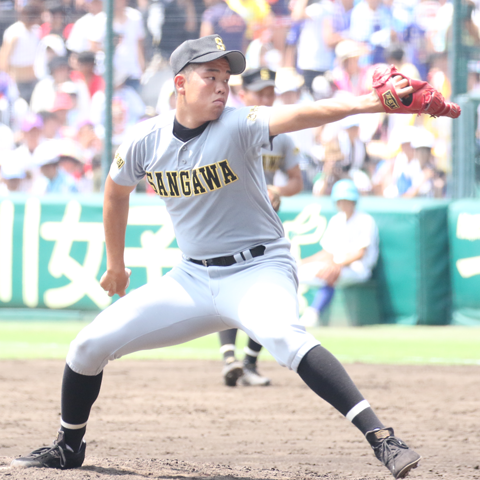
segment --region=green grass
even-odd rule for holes
[[[338,327],[317,328],[308,330],[343,362],[348,363],[358,362],[367,363],[406,364],[471,364],[480,365],[480,327],[417,327],[384,325],[358,328]],[[16,359],[65,358],[69,344],[80,330],[87,324],[89,320],[63,320],[59,319],[54,321],[32,320],[0,320],[0,359]],[[202,359],[220,359],[217,335],[209,335],[181,345],[166,348],[135,353],[127,358]],[[240,332],[238,346],[246,344],[246,336]],[[274,360],[267,352],[262,351],[262,360]]]

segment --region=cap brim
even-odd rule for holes
[[[59,163],[59,157],[55,157],[50,159],[41,161],[38,165],[41,167],[44,166],[51,165]]]
[[[192,64],[198,64],[205,63],[226,57],[229,62],[230,66],[230,70],[232,75],[237,75],[242,74],[246,67],[246,61],[244,56],[242,52],[235,50],[231,51],[221,51],[209,53],[196,58],[187,63]]]
[[[267,87],[275,87],[275,82],[274,78],[269,80],[262,80],[255,82],[250,83],[252,84],[244,85],[244,89],[247,90],[255,92],[261,91],[263,89]]]

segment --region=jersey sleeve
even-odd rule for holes
[[[300,163],[301,155],[300,151],[295,145],[291,137],[287,135],[284,135],[285,139],[284,140],[284,154],[285,156],[284,171],[287,172]]]
[[[241,108],[235,111],[235,115],[238,123],[239,141],[242,147],[247,150],[253,147],[269,147],[270,137],[269,131],[270,107],[265,107],[254,106],[250,107]]]
[[[145,171],[143,166],[145,154],[142,142],[129,140],[120,145],[116,152],[110,168],[110,177],[118,184],[124,186],[135,186],[145,175]]]

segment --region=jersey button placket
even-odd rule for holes
[[[189,162],[187,162],[189,154],[189,152],[186,145],[185,145],[181,147],[180,150],[178,157],[178,161],[179,165],[184,167]]]

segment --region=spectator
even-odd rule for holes
[[[160,90],[156,106],[156,114],[162,114],[171,110],[175,109],[175,89],[173,79],[167,79],[163,84]]]
[[[12,158],[5,158],[0,167],[0,196],[4,196],[14,192],[24,192],[25,190],[24,181],[26,177],[26,174],[23,168]]]
[[[429,42],[434,53],[445,53],[447,50],[447,44],[448,36],[453,17],[453,11],[454,9],[453,2],[448,0],[439,0],[439,7],[436,11],[435,17],[431,23],[432,28],[427,34]]]
[[[39,147],[35,153],[35,160],[40,170],[41,174],[34,183],[32,190],[34,194],[45,194],[54,193],[59,194],[78,193],[78,189],[74,178],[63,170],[59,168],[59,159],[60,141],[51,140],[45,142]]]
[[[60,90],[56,95],[54,103],[52,107],[51,112],[55,114],[60,124],[59,135],[60,133],[60,138],[72,138],[76,135],[78,126],[83,119],[77,106],[76,96]]]
[[[320,242],[322,250],[316,254],[303,260],[298,270],[300,282],[311,286],[320,287],[315,296],[311,306],[306,309],[300,320],[303,325],[313,326],[318,324],[320,315],[330,303],[334,295],[336,287],[352,285],[365,282],[370,279],[378,258],[379,248],[378,230],[374,220],[369,214],[357,211],[356,206],[359,197],[359,193],[352,180],[344,179],[337,182],[333,187],[331,197],[340,212],[333,216],[330,220]]]
[[[462,43],[463,45],[474,49],[479,47],[480,43],[480,33],[478,25],[474,22],[473,17],[476,7],[476,3],[472,0],[467,0],[466,3],[462,18],[462,24],[461,28],[462,34]]]
[[[70,95],[74,103],[75,115],[74,117],[73,112],[70,114],[69,123],[71,126],[76,127],[80,122],[89,119],[91,103],[91,99],[88,87],[86,83],[82,81],[74,81],[70,80],[60,85],[59,91],[58,93],[62,92]]]
[[[10,26],[15,23],[17,16],[17,2],[14,0],[0,0],[0,9],[1,13],[0,18],[0,47],[2,46],[3,38],[5,30]]]
[[[433,146],[433,135],[421,128],[412,126],[408,126],[393,131],[391,141],[395,144],[400,144],[400,151],[393,160],[385,161],[373,178],[374,183],[383,186],[383,196],[391,198],[401,197],[410,198],[417,196],[433,196],[433,180],[436,175],[435,169],[431,163],[430,158],[422,156],[423,166],[420,162],[415,147],[425,147],[429,145]]]
[[[0,122],[0,158],[3,158],[3,155],[13,150],[15,146],[14,139],[14,135],[11,129],[5,124]]]
[[[333,69],[332,74],[333,80],[338,90],[345,91],[356,95],[365,94],[364,87],[365,83],[364,78],[366,70],[359,65],[359,60],[363,52],[360,44],[351,40],[343,40],[336,45],[335,52],[337,62],[337,66]]]
[[[65,8],[63,4],[60,0],[48,0],[46,3],[47,21],[41,25],[41,38],[52,34],[57,35],[65,41],[68,36],[65,31],[66,25],[66,13]]]
[[[36,85],[31,98],[30,106],[33,112],[37,113],[41,111],[50,111],[52,110],[56,95],[60,89],[60,85],[69,80],[69,75],[70,71],[67,58],[65,57],[55,57],[50,62],[48,66],[50,74],[42,80]]]
[[[8,73],[16,83],[21,97],[29,103],[34,88],[37,81],[34,70],[35,55],[40,39],[40,26],[39,28],[40,16],[42,11],[40,5],[36,3],[29,3],[23,7],[20,13],[19,21],[7,28],[4,33],[2,47],[0,51],[0,69]]]
[[[270,7],[266,0],[226,0],[229,7],[243,18],[247,27],[246,36],[248,42],[256,38],[258,30],[263,28],[263,25],[270,13]]]
[[[93,187],[93,192],[97,193],[101,192],[103,184],[103,179],[101,155],[95,155],[92,160],[91,167],[91,171],[89,172],[89,176],[91,179]]]
[[[42,111],[37,114],[43,119],[43,137],[46,139],[59,139],[60,137],[61,122],[55,112]]]
[[[112,141],[114,145],[119,145],[129,129],[137,123],[145,115],[145,105],[143,101],[136,91],[126,83],[129,73],[120,71],[115,71],[114,80],[114,89],[112,101]],[[92,99],[91,116],[91,120],[99,137],[103,139],[104,135],[105,97],[104,92],[98,91]]]
[[[237,50],[245,52],[245,37],[246,25],[244,20],[226,4],[224,0],[203,0],[207,8],[203,14],[200,32],[200,37],[217,34],[223,39],[224,43],[228,45],[230,50]]]
[[[141,12],[128,6],[126,0],[115,0],[114,6],[113,30],[117,40],[113,60],[114,70],[121,70],[130,72],[126,83],[139,91],[140,85],[140,79],[145,68],[144,45],[145,34]],[[95,52],[103,50],[104,46],[106,31],[106,15],[104,11],[95,16],[90,37],[91,43],[91,49]]]
[[[277,72],[275,82],[275,91],[279,96],[278,100],[283,104],[296,104],[301,102],[302,94],[302,88],[305,83],[304,77],[296,71],[296,69],[292,67],[286,67],[278,70]]]
[[[227,106],[235,108],[240,108],[244,106],[242,101],[239,96],[240,91],[242,88],[242,79],[241,75],[231,75],[229,81],[229,85],[230,91],[229,95],[227,99]],[[247,64],[248,66],[248,61]]]
[[[195,39],[197,32],[197,16],[193,0],[155,0],[159,8],[152,10],[151,14],[155,14],[155,20],[161,22],[160,33],[154,34],[154,37],[160,35],[160,40],[157,41],[161,56],[168,61],[175,48],[186,40]],[[150,31],[155,30],[150,27]]]
[[[68,109],[66,121],[66,125],[76,131],[80,123],[88,119],[90,112],[90,101],[85,102],[85,98],[81,98],[85,95],[89,101],[88,90],[86,84],[82,82],[77,82],[69,81],[63,83],[57,93],[52,112],[55,112],[59,109],[58,104],[67,102],[63,99],[65,94],[69,96],[72,104]],[[81,90],[83,94],[81,97]]]
[[[340,145],[352,169],[363,169],[367,158],[366,147],[365,142],[372,139],[367,135],[366,137],[364,130],[360,127],[363,127],[368,117],[365,115],[353,115],[338,122],[341,128],[339,136]]]
[[[40,80],[48,76],[49,72],[48,65],[53,58],[60,57],[64,57],[68,54],[63,40],[58,34],[49,34],[42,38],[37,48],[37,52],[34,66],[36,77]]]
[[[422,174],[423,178],[419,177],[416,183],[404,196],[409,197],[418,197],[443,198],[445,194],[446,185],[443,171],[442,173],[436,168],[432,154],[432,150],[435,144],[435,140],[434,135],[423,127],[416,127],[411,144],[415,151],[414,156],[418,161]]]
[[[159,5],[158,9],[152,11],[157,12],[156,17],[162,23],[161,28],[161,37],[158,46],[162,57],[168,60],[175,48],[186,40],[195,38],[197,27],[196,12],[193,0],[157,0]]]
[[[331,0],[322,0],[311,4],[307,6],[308,0],[297,0],[292,12],[292,20],[297,21],[305,20],[299,36],[297,48],[297,66],[302,71],[305,81],[306,87],[311,91],[312,82],[315,77],[323,74],[327,71],[332,69],[334,58],[334,51],[330,40],[333,10],[333,4]]]
[[[82,155],[85,160],[86,166],[91,166],[93,158],[96,156],[101,155],[102,151],[102,142],[98,137],[95,132],[94,125],[89,121],[85,121],[80,124],[76,138],[78,144],[82,150]]]
[[[95,54],[90,51],[85,51],[78,54],[76,60],[78,70],[73,70],[70,75],[70,77],[73,81],[82,83],[87,86],[90,97],[91,99],[97,91],[103,91],[105,88],[105,83],[102,77],[95,73]]]
[[[271,10],[269,30],[272,36],[271,41],[273,50],[277,51],[282,59],[285,52],[286,42],[286,38],[292,25],[291,12],[289,8],[289,0],[267,0]],[[279,63],[278,67],[283,66]]]
[[[276,85],[275,90],[277,94],[277,98],[276,103],[287,105],[290,104],[292,105],[302,103],[305,101],[311,101],[309,94],[301,89],[304,85],[304,77],[298,73],[295,68],[285,67],[277,71],[275,82]],[[314,145],[315,129],[306,129],[286,134],[292,138],[294,144],[298,147],[305,158],[310,158]],[[304,166],[302,164],[300,168]]]
[[[312,96],[315,102],[323,99],[332,98],[337,90],[337,87],[334,82],[332,72],[328,72],[324,75],[320,75],[314,78],[312,85]]]
[[[24,168],[28,169],[33,163],[33,154],[35,150],[41,142],[43,130],[43,122],[40,116],[29,112],[23,119],[21,125],[21,137],[20,144],[15,151],[18,154],[20,154],[22,162]]]
[[[421,80],[422,78],[416,66],[412,63],[405,61],[405,51],[402,45],[398,43],[392,43],[389,48],[386,49],[385,53],[386,63],[395,65],[397,69],[407,76],[414,79]]]
[[[349,33],[351,20],[351,16],[354,4],[354,0],[335,0],[334,2],[332,24],[332,36],[334,41],[334,45],[338,44],[342,40],[349,39]]]
[[[367,65],[373,65],[379,63],[385,63],[385,50],[390,44],[392,40],[395,36],[392,24],[392,16],[390,8],[383,4],[382,0],[360,0],[354,7],[351,15],[350,36],[352,40],[365,43],[370,48],[370,53],[362,58],[362,66]]]
[[[85,175],[85,158],[80,144],[72,139],[63,139],[59,146],[59,163],[58,161],[59,168],[75,179],[75,183],[79,192],[84,193],[91,193],[93,190],[93,180]]]
[[[15,107],[19,98],[19,94],[17,86],[14,80],[5,72],[0,71],[0,122],[14,127],[14,115]],[[20,99],[20,103],[26,103],[24,99]]]
[[[249,43],[246,53],[246,61],[249,68],[260,68],[261,66],[265,66],[274,71],[276,71],[283,66],[283,57],[281,52],[285,49],[278,50],[280,49],[275,48],[273,41],[274,37],[274,31],[272,25],[266,25],[258,34],[257,38]]]
[[[29,190],[34,180],[38,175],[38,168],[34,159],[34,152],[40,144],[42,139],[43,122],[40,116],[29,112],[23,119],[21,123],[21,137],[19,146],[12,152],[12,161],[21,169],[25,172],[26,176],[24,182],[26,190]]]
[[[346,179],[352,180],[357,190],[363,194],[370,194],[372,189],[372,185],[368,175],[359,168],[355,166],[353,162],[365,159],[360,157],[361,153],[361,147],[357,144],[356,146],[360,151],[357,152],[358,158],[353,157],[355,153],[354,146],[350,142],[350,138],[348,134],[345,130],[341,130],[332,137],[323,140],[324,145],[323,168],[321,173],[314,179],[313,190],[313,194],[316,196],[330,195],[334,186],[339,180]],[[342,151],[339,138],[343,138],[344,151]],[[352,154],[351,158],[348,153]]]
[[[397,33],[397,42],[393,42],[390,48],[400,47],[404,52],[405,58],[409,60],[404,63],[412,65],[417,70],[415,74],[420,76],[421,79],[426,79],[428,67],[429,58],[432,52],[432,46],[429,40],[428,32],[425,28],[431,29],[430,21],[423,21],[416,13],[417,7],[412,10],[409,8],[404,11],[404,14],[408,20]],[[416,6],[428,4],[439,4],[436,2],[422,2]],[[397,19],[395,17],[397,9],[393,9],[395,23]],[[393,52],[385,52],[388,61],[388,56]],[[410,76],[410,72],[408,69],[405,73]],[[398,59],[394,64],[398,65]],[[398,51],[398,55],[402,54]],[[402,62],[404,60],[402,55]]]
[[[305,20],[295,20],[291,17],[291,25],[286,36],[285,43],[285,47],[283,57],[283,66],[291,68],[296,66],[297,47],[298,41]],[[292,2],[289,4],[289,8],[292,9],[296,2]]]
[[[77,54],[91,50],[90,37],[94,25],[94,16],[102,12],[103,8],[102,0],[86,0],[84,6],[88,12],[75,22],[73,26],[66,42],[66,46],[68,50]]]

